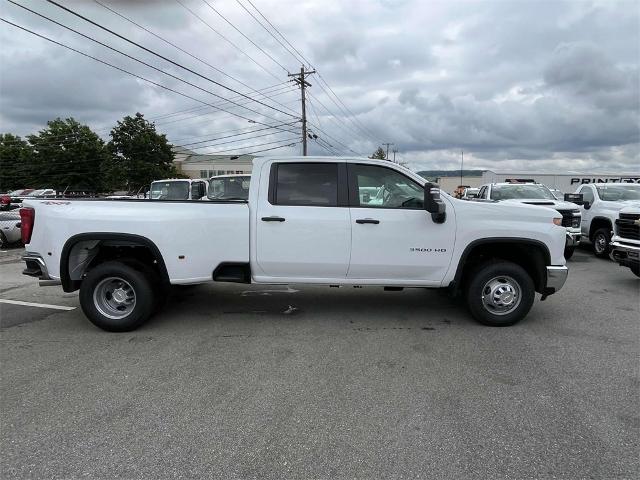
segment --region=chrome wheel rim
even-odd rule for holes
[[[100,281],[94,290],[93,297],[94,305],[98,312],[108,318],[118,320],[126,317],[134,310],[136,303],[136,296],[135,291],[129,282],[119,277],[107,277]]]
[[[597,253],[602,253],[605,251],[607,242],[604,234],[598,234],[595,239],[594,243],[595,249]]]
[[[518,307],[521,301],[522,295],[520,285],[511,277],[502,275],[494,277],[486,282],[482,290],[482,302],[485,309],[491,313],[497,315],[505,315],[510,313]]]

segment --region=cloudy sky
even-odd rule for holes
[[[299,71],[301,56],[320,72],[310,76],[308,112],[311,130],[319,139],[310,143],[310,153],[370,154],[381,142],[394,142],[398,158],[413,168],[459,168],[460,151],[464,151],[465,167],[541,171],[626,171],[630,173],[640,171],[640,2],[572,1],[429,2],[422,0],[250,0],[232,0],[115,1],[56,0],[68,8],[192,70],[195,74],[145,51],[43,0],[14,0],[20,4],[162,70],[169,76],[106,48],[3,0],[2,18],[183,94],[172,92],[68,50],[5,23],[0,23],[0,131],[24,135],[42,129],[50,118],[74,116],[106,138],[115,121],[139,110],[175,143],[203,153],[257,151],[298,141],[295,123],[276,130],[263,127],[295,122],[300,113],[300,92],[288,81],[287,72]],[[286,45],[259,14],[263,14],[293,46]],[[269,153],[299,154],[299,144]],[[246,96],[224,89],[213,82],[224,85]]]

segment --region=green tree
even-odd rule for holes
[[[385,151],[384,151],[382,147],[378,147],[377,150],[368,158],[375,159],[386,159]]]
[[[106,158],[105,145],[103,140],[87,126],[81,124],[71,117],[64,120],[58,118],[47,123],[47,127],[36,135],[30,135],[28,138],[33,150],[33,158],[30,171],[30,180],[32,188],[54,188],[61,191],[68,187],[99,191],[103,188],[100,173],[102,165]]]
[[[32,151],[27,142],[20,137],[7,132],[6,134],[0,134],[0,191],[8,191],[20,188],[28,188],[30,184],[29,180],[32,155]]]
[[[105,165],[104,173],[107,183],[111,189],[117,189],[124,188],[131,191],[148,184],[154,180],[170,177],[178,175],[173,163],[174,155],[171,145],[164,134],[157,133],[154,123],[147,121],[141,113],[136,113],[135,116],[126,116],[110,131],[111,140],[107,146],[111,157]]]

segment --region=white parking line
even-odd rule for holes
[[[0,303],[4,303],[18,305],[34,307],[43,308],[62,310],[68,311],[76,309],[76,307],[63,306],[57,305],[45,304],[29,302],[20,301],[14,300],[0,299]]]

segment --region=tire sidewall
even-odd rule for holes
[[[603,258],[608,257],[610,246],[611,237],[609,231],[605,228],[600,228],[594,233],[592,241],[594,253],[597,257]],[[605,242],[605,247],[602,252],[598,252],[597,247],[597,240],[600,235],[604,236]]]
[[[153,312],[155,300],[151,281],[145,274],[124,263],[116,261],[110,261],[99,265],[90,270],[82,282],[79,295],[81,308],[89,320],[98,327],[104,330],[114,332],[121,332],[134,330],[144,323]],[[101,314],[95,306],[93,297],[95,289],[102,279],[110,276],[119,277],[128,282],[134,290],[136,297],[136,304],[129,315],[121,319],[111,319]]]
[[[565,259],[568,260],[572,257],[575,251],[576,246],[571,246],[573,247],[565,247],[564,254]]]
[[[531,308],[535,299],[535,287],[532,279],[524,269],[515,263],[503,261],[485,263],[475,270],[468,284],[466,296],[468,308],[475,319],[482,324],[490,326],[511,326],[525,317]],[[521,293],[521,301],[516,309],[505,315],[495,315],[484,307],[482,300],[482,289],[489,280],[501,274],[512,278],[518,283]]]

